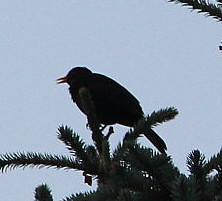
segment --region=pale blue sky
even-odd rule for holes
[[[221,24],[212,19],[205,17],[180,6],[157,0],[151,2],[146,0],[123,0],[119,1],[89,0],[51,0],[45,1],[15,0],[1,1],[0,12],[0,64],[1,68],[0,79],[0,89],[1,93],[0,106],[1,136],[0,153],[23,151],[34,151],[61,154],[68,154],[63,144],[57,140],[56,130],[59,125],[66,124],[72,127],[84,138],[86,142],[91,143],[90,133],[85,127],[86,119],[72,103],[66,86],[56,86],[55,79],[64,75],[74,66],[84,65],[97,72],[105,74],[117,80],[132,92],[140,101],[145,113],[169,106],[176,106],[181,113],[176,120],[160,126],[155,130],[164,138],[168,146],[168,152],[182,172],[186,172],[185,159],[188,153],[197,147],[208,157],[219,151],[221,144],[222,122],[221,118],[222,110],[222,70],[221,65],[222,53],[217,49],[222,39],[221,30]],[[33,192],[36,186],[42,183],[48,183],[52,190],[56,201],[70,194],[91,189],[84,182],[80,172],[37,169],[15,169],[1,175],[0,184],[1,199],[5,201],[13,201],[33,200]],[[119,134],[112,137],[113,147],[122,138],[126,128],[118,126],[114,129]],[[152,146],[146,139],[141,139],[146,145]]]

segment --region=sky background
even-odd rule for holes
[[[210,18],[205,17],[178,5],[166,1],[128,0],[113,1],[99,0],[51,0],[45,1],[15,0],[1,1],[0,10],[0,90],[1,94],[0,103],[0,128],[1,132],[0,153],[23,151],[29,151],[45,153],[69,154],[64,145],[57,139],[56,130],[60,124],[71,126],[87,143],[91,143],[90,131],[86,129],[86,118],[72,102],[68,92],[68,87],[56,85],[55,79],[64,75],[74,66],[88,66],[92,71],[101,73],[111,77],[119,82],[127,88],[139,99],[145,113],[150,113],[155,110],[169,106],[175,106],[180,112],[179,116],[174,120],[159,126],[155,129],[168,145],[168,152],[173,158],[174,163],[178,166],[181,172],[187,173],[185,163],[187,154],[194,149],[200,149],[208,158],[219,151],[221,146],[222,120],[222,70],[221,66],[222,54],[218,49],[222,37],[221,33],[222,29],[221,24]],[[52,190],[55,200],[59,200],[73,193],[89,190],[96,187],[94,182],[93,188],[84,184],[82,174],[77,172],[49,169],[26,168],[13,170],[0,175],[0,188],[1,200],[8,201],[33,200],[34,188],[43,183],[47,183]],[[117,134],[111,137],[113,149],[122,138],[128,128],[116,125],[115,130]],[[148,146],[153,146],[143,137],[140,141]]]

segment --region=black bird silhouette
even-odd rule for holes
[[[86,114],[83,108],[79,94],[79,90],[83,87],[88,89],[95,107],[96,116],[100,124],[109,125],[115,124],[117,123],[126,126],[131,127],[135,126],[139,119],[143,118],[144,114],[139,102],[128,90],[112,79],[102,74],[94,73],[85,67],[76,67],[71,69],[68,74],[64,77],[57,79],[57,84],[66,83],[70,86],[69,89],[73,102],[76,103],[79,108],[82,112]],[[167,148],[165,142],[150,128],[147,133],[143,133],[155,146],[161,153],[165,153]]]

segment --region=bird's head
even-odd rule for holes
[[[58,85],[59,84],[66,83],[70,85],[73,83],[73,84],[78,81],[80,80],[80,81],[88,78],[92,73],[88,68],[84,67],[75,67],[71,69],[66,76],[59,78],[56,80]]]

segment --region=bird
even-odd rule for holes
[[[57,81],[58,84],[67,83],[69,86],[69,90],[71,97],[73,101],[84,114],[87,115],[81,102],[79,91],[81,88],[85,88],[89,91],[92,101],[94,105],[96,116],[99,123],[105,126],[111,125],[118,124],[129,127],[134,127],[140,119],[145,117],[144,113],[140,104],[137,98],[124,87],[113,79],[106,76],[102,74],[92,72],[91,70],[85,67],[75,67],[70,70],[66,76],[58,78]],[[163,139],[151,128],[146,132],[142,134],[162,153],[166,154],[167,147]]]

